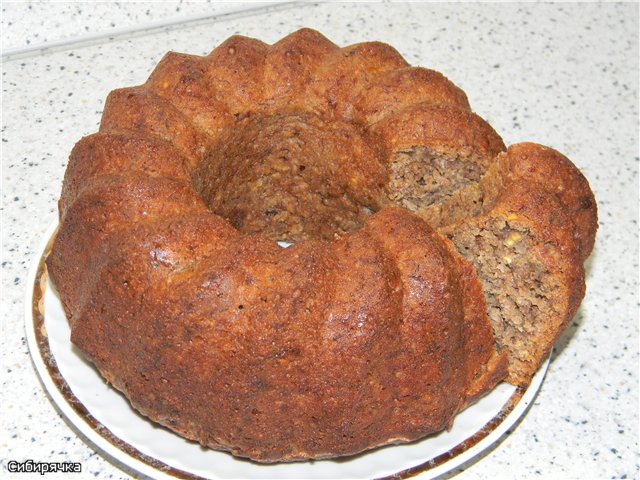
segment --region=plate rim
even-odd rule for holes
[[[48,276],[45,261],[59,225],[58,219],[54,219],[44,233],[31,264],[26,284],[25,301],[25,325],[27,342],[31,358],[46,394],[72,429],[77,428],[84,437],[84,441],[121,464],[149,477],[163,479],[179,478],[189,480],[207,480],[207,478],[169,465],[158,459],[145,454],[111,432],[108,426],[98,421],[76,396],[57,367],[56,360],[50,349],[45,327],[44,296]],[[518,387],[494,417],[472,435],[444,453],[416,465],[382,477],[377,480],[416,478],[414,477],[434,478],[452,470],[475,457],[492,445],[526,413],[539,391],[548,370],[550,355],[543,363],[527,387]]]

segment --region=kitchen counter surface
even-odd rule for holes
[[[1,478],[27,478],[6,472],[8,460],[81,461],[84,474],[73,478],[122,479],[135,474],[109,461],[81,439],[52,406],[35,373],[25,340],[23,309],[27,272],[46,228],[57,216],[56,204],[69,152],[78,139],[97,130],[106,93],[116,88],[142,83],[167,49],[203,55],[232,34],[245,34],[271,43],[302,26],[316,28],[340,46],[373,39],[392,44],[412,63],[439,70],[465,90],[474,110],[492,124],[508,145],[522,141],[542,142],[566,154],[587,176],[598,200],[600,228],[594,252],[586,265],[588,293],[572,324],[555,349],[546,379],[530,411],[488,451],[445,476],[468,480],[494,478],[639,478],[638,430],[638,4],[339,4],[292,5],[226,16],[134,34],[121,32],[113,37],[73,43],[73,34],[51,30],[49,37],[71,42],[48,51],[23,51],[20,55],[3,59],[2,138],[2,316],[0,394],[1,403],[0,472]],[[82,21],[93,31],[112,21],[106,8]],[[36,9],[20,20],[25,25],[57,27]],[[18,30],[10,36],[14,46],[29,46]],[[140,16],[141,8],[118,3],[118,16],[130,9]],[[189,2],[182,7],[182,13],[189,13]],[[69,478],[50,474],[43,478]]]

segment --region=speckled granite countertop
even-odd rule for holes
[[[2,9],[3,47],[12,49],[31,48],[56,42],[71,41],[102,34],[114,35],[126,30],[138,29],[142,26],[167,22],[182,22],[195,16],[210,16],[233,10],[259,7],[259,5],[236,4],[227,2],[197,1],[178,1],[173,0],[161,2],[37,2],[32,1],[6,2]]]
[[[74,478],[130,478],[130,474],[113,465],[79,438],[54,409],[36,376],[25,341],[23,310],[27,271],[45,229],[56,217],[56,206],[68,153],[75,141],[97,129],[105,96],[113,88],[141,83],[168,49],[203,55],[234,32],[273,42],[303,25],[316,28],[340,45],[375,39],[393,44],[411,63],[440,70],[467,92],[474,110],[489,121],[509,144],[527,140],[548,144],[569,156],[589,179],[599,204],[600,228],[594,253],[587,264],[588,293],[571,327],[556,348],[546,381],[528,414],[489,451],[450,474],[462,479],[507,478],[639,478],[638,428],[638,4],[409,4],[351,4],[294,6],[264,13],[231,16],[131,38],[117,38],[3,61],[2,196],[2,334],[0,478],[27,478],[6,472],[8,460],[82,461],[83,474]],[[104,8],[83,23],[93,29],[114,18]],[[140,15],[141,6],[117,5],[117,15]],[[43,25],[42,12],[34,9],[24,24]],[[3,22],[20,17],[14,6],[5,3]],[[15,47],[28,38],[18,33],[11,38]],[[186,4],[181,9],[201,12],[203,7]],[[68,33],[55,31],[52,38],[70,38]]]

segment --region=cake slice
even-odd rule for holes
[[[557,197],[538,184],[518,180],[513,182],[498,195],[491,209],[480,215],[441,230],[453,242],[460,253],[473,264],[482,285],[498,350],[509,353],[509,373],[506,380],[515,385],[526,386],[574,315],[585,293],[583,266],[579,256],[580,250],[574,239],[574,223]]]

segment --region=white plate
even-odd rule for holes
[[[334,479],[338,478],[361,479],[384,477],[401,473],[403,477],[420,474],[420,478],[433,478],[450,470],[477,455],[492,444],[523,415],[540,387],[548,367],[548,359],[525,391],[503,383],[474,405],[461,412],[455,419],[452,429],[409,444],[385,447],[346,459],[271,465],[263,465],[235,458],[228,454],[203,448],[144,418],[131,408],[125,397],[107,385],[101,376],[70,342],[70,330],[59,299],[48,280],[43,260],[49,241],[58,226],[55,222],[47,231],[30,272],[25,307],[26,332],[29,346],[36,368],[49,395],[67,419],[102,451],[135,470],[154,478],[261,479],[286,479],[293,478]]]

